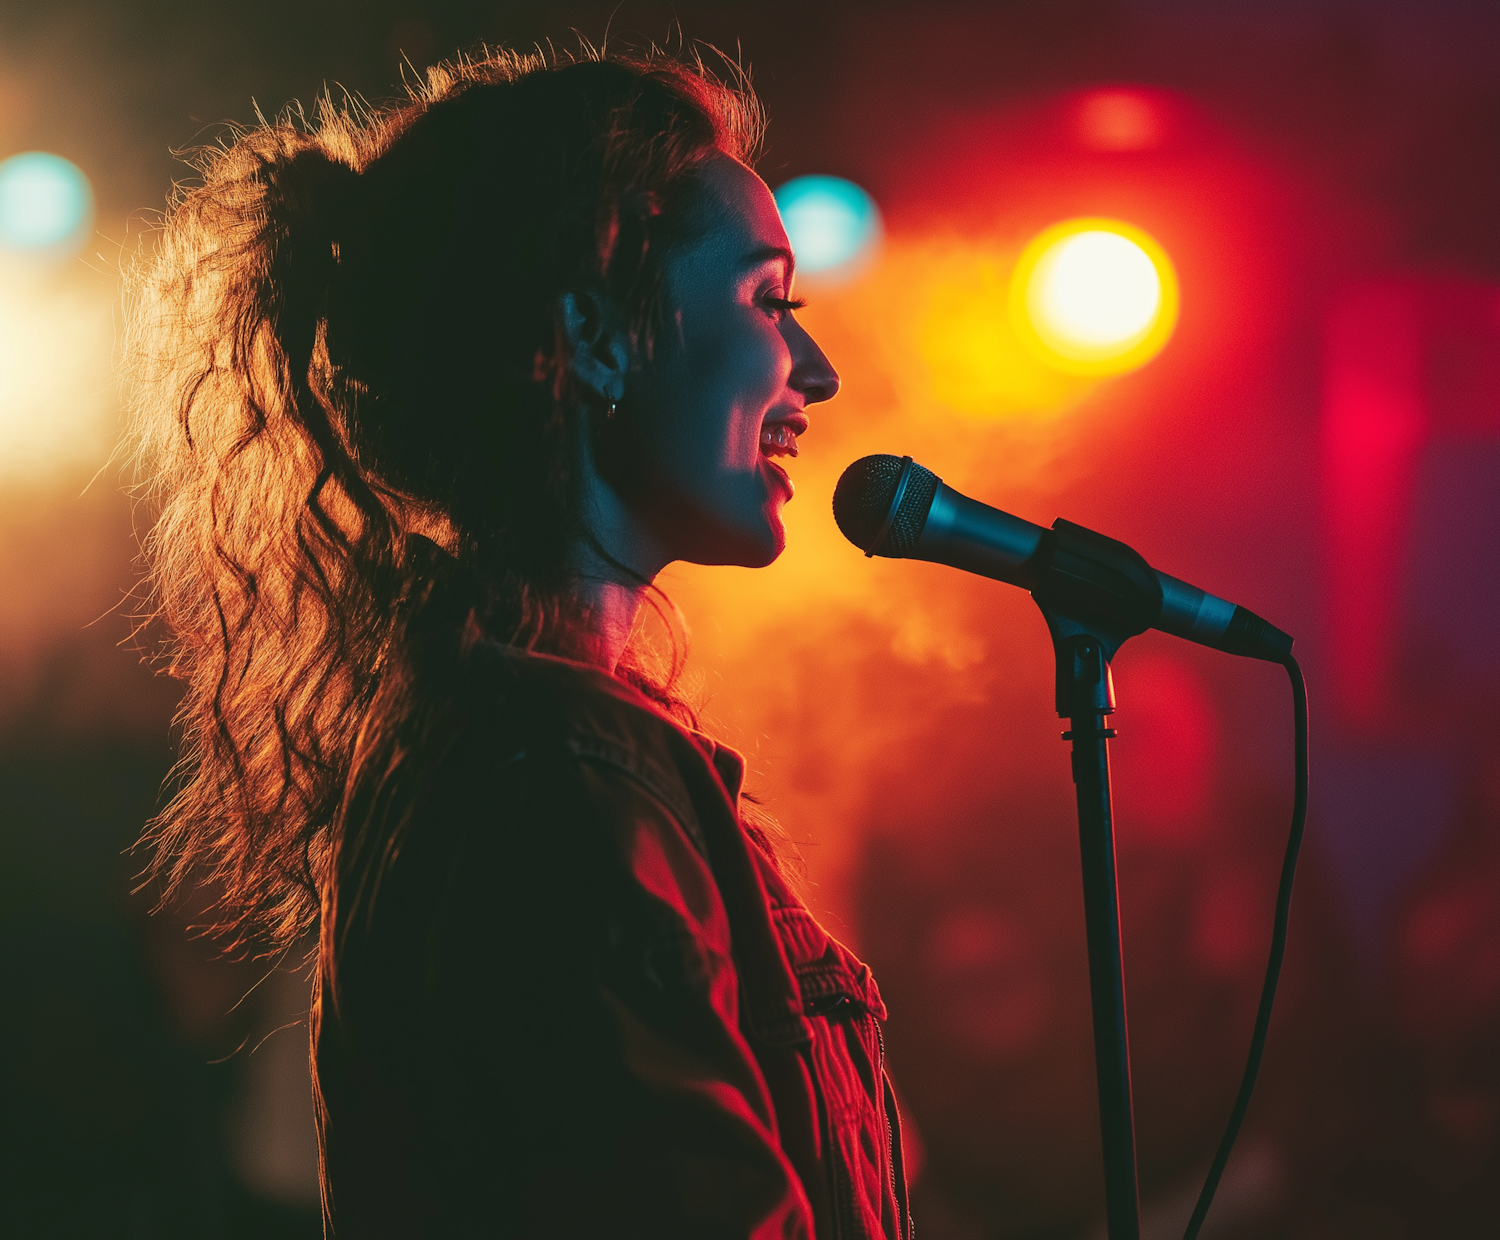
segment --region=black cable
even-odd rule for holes
[[[1294,876],[1306,819],[1308,795],[1308,708],[1305,681],[1296,660],[1289,655],[1284,662],[1291,681],[1295,715],[1295,787],[1291,829],[1279,884],[1269,960],[1244,1074],[1234,1107],[1183,1240],[1196,1240],[1210,1207],[1249,1104],[1262,1059],[1279,975],[1284,957]]]

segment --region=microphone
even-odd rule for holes
[[[944,485],[941,479],[908,457],[874,454],[851,463],[840,478],[833,497],[834,518],[845,536],[868,556],[918,559],[947,565],[1028,589],[1046,613],[1064,615],[1099,628],[1121,641],[1151,627],[1229,653],[1280,663],[1289,658],[1294,639],[1252,612],[1155,569],[1129,546],[1059,518],[1050,530],[975,501]]]

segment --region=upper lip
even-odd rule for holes
[[[809,418],[803,411],[797,411],[791,413],[765,419],[762,424],[762,430],[776,426],[785,425],[789,427],[795,435],[799,436],[807,430],[809,425]]]

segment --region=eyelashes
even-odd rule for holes
[[[791,299],[771,297],[764,297],[763,304],[780,313],[787,313],[802,309],[808,304],[804,299]]]

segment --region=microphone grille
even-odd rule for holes
[[[834,517],[842,533],[861,550],[869,552],[890,517],[889,529],[875,553],[885,557],[904,558],[911,554],[924,528],[940,478],[913,461],[899,508],[894,514],[890,512],[903,466],[903,458],[885,454],[865,456],[854,462],[845,470],[836,487],[833,499]]]

